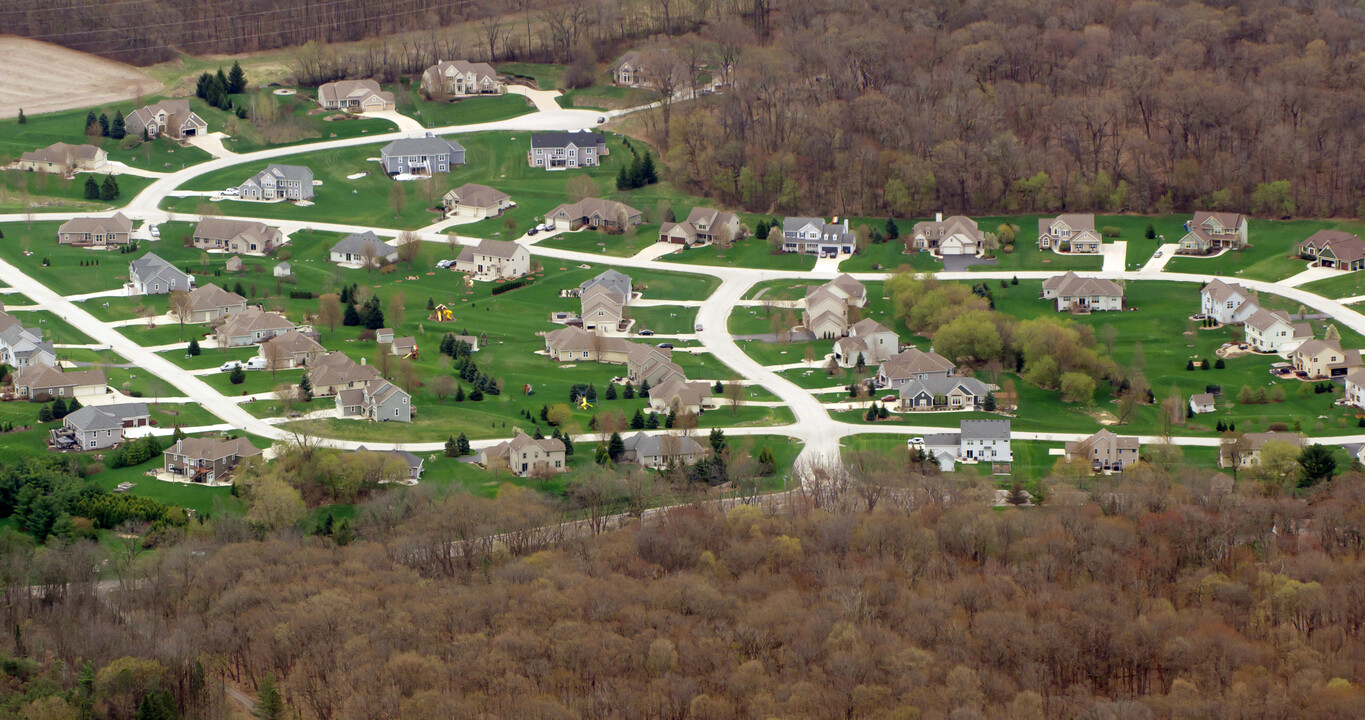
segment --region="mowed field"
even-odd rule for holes
[[[27,116],[123,100],[157,92],[162,88],[161,83],[137,69],[127,65],[44,42],[16,37],[0,37],[0,57],[5,58],[5,72],[0,74],[0,118],[16,117],[21,108]]]

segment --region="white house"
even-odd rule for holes
[[[1042,297],[1053,300],[1058,311],[1088,312],[1093,311],[1121,311],[1123,307],[1123,288],[1115,282],[1100,278],[1081,278],[1073,272],[1069,271],[1063,275],[1050,278],[1043,283]]]
[[[1240,323],[1260,309],[1251,291],[1239,285],[1228,283],[1215,279],[1203,287],[1200,292],[1202,314],[1212,317],[1220,324],[1231,324]]]
[[[1189,405],[1192,412],[1196,414],[1204,414],[1214,412],[1216,399],[1214,395],[1206,392],[1192,395],[1189,401]]]
[[[1345,394],[1344,398],[1346,403],[1361,409],[1365,409],[1365,369],[1357,369],[1346,376],[1344,380]]]
[[[1245,341],[1253,350],[1263,353],[1286,353],[1305,340],[1311,338],[1311,327],[1306,323],[1293,324],[1287,312],[1280,310],[1269,310],[1261,308],[1244,320]]]

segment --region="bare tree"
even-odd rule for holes
[[[184,324],[192,319],[193,312],[190,295],[187,291],[181,290],[175,290],[170,293],[169,299],[172,311],[179,322],[181,336],[183,337]]]
[[[581,201],[585,199],[597,197],[599,191],[596,182],[590,177],[586,175],[577,175],[569,180],[566,184],[566,190],[568,195],[576,202]]]
[[[500,12],[494,11],[480,23],[480,28],[488,49],[487,62],[494,62],[498,59],[497,48],[499,41],[505,42],[506,29],[502,21],[502,16]]]
[[[362,266],[369,274],[378,266],[379,251],[376,243],[370,243],[368,242],[363,244],[359,253]]]
[[[399,261],[405,263],[411,268],[415,263],[420,251],[422,242],[420,236],[415,231],[403,231],[397,237],[395,243]]]
[[[329,331],[329,338],[334,333],[335,325],[343,320],[343,312],[339,297],[336,293],[328,293],[318,297],[318,309],[316,317],[318,324],[326,326]]]
[[[389,326],[396,329],[403,323],[405,312],[405,295],[402,293],[396,293],[391,297],[387,306],[387,312],[386,319]]]
[[[732,416],[736,416],[745,398],[744,387],[740,382],[738,378],[732,378],[730,382],[724,385],[724,393],[726,398],[730,401]]]
[[[279,369],[290,361],[289,353],[283,348],[282,344],[273,339],[261,345],[267,363],[267,367],[270,371],[274,379]]]

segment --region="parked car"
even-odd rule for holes
[[[1163,252],[1159,250],[1154,253],[1153,257],[1155,258],[1159,258],[1163,256]]]
[[[539,233],[539,227],[534,227],[527,231],[526,236],[533,236]]]
[[[230,372],[242,367],[242,362],[234,360],[223,363],[220,367],[220,372]]]
[[[246,370],[263,370],[267,368],[267,358],[257,356],[249,359],[244,366]]]
[[[698,332],[698,333],[703,331],[703,325],[699,323],[697,323],[694,328],[694,332]]]
[[[674,344],[666,342],[664,343],[660,343],[656,346],[661,349],[674,349]]]
[[[160,238],[159,226],[155,225],[151,225],[149,231],[151,237],[158,239]]]
[[[913,437],[907,440],[907,447],[924,446],[924,441],[923,437]]]
[[[599,124],[603,123],[607,120],[605,116],[599,116],[596,121]]]
[[[638,334],[642,336],[652,336],[655,334],[654,331],[647,329],[642,329]]]
[[[446,269],[453,265],[454,261],[448,259],[444,259],[437,262],[436,267],[440,269]]]
[[[548,222],[544,222],[540,227],[541,231],[550,232],[556,230],[554,223]]]
[[[240,193],[239,188],[235,187],[230,187],[221,191],[219,195],[228,196],[238,196]]]

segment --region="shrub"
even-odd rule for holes
[[[229,377],[230,383],[236,385],[242,384],[246,378],[246,374],[242,367],[238,366],[231,373]]]
[[[1101,233],[1103,237],[1111,238],[1112,237],[1121,237],[1122,229],[1114,226],[1105,226],[1101,228]]]
[[[300,299],[307,300],[314,299],[315,296],[313,292],[302,290],[290,290],[289,295],[290,299]]]
[[[497,295],[528,285],[534,282],[534,278],[530,276],[523,277],[493,288],[490,295]]]
[[[359,333],[358,338],[359,341],[374,341],[377,336],[375,330],[369,329],[364,329]]]
[[[1273,432],[1283,432],[1289,430],[1289,424],[1282,422],[1277,422],[1269,424],[1268,431]]]

